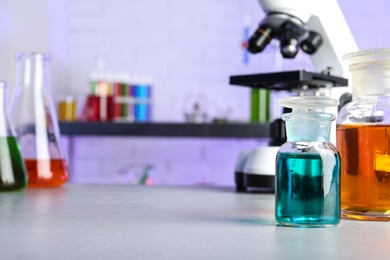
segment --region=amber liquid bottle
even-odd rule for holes
[[[390,209],[390,125],[359,125],[347,126],[337,125],[337,141],[343,165],[341,173],[341,194],[342,208],[344,216],[352,218],[370,220],[368,219],[382,220],[389,217],[380,217],[380,212],[385,212]]]
[[[57,116],[51,96],[49,80],[49,55],[42,53],[23,53],[17,56],[17,81],[13,97],[11,101],[11,114],[14,122],[16,135],[20,144],[22,155],[24,159],[29,179],[28,183],[28,187],[40,188],[61,186],[67,182],[68,178],[68,172],[66,162],[63,155]]]
[[[340,178],[341,188],[341,217],[360,220],[373,220],[390,221],[390,75],[389,71],[390,65],[390,49],[371,49],[359,51],[345,55],[344,60],[349,66],[353,89],[353,99],[339,111],[337,118],[337,127],[336,131],[337,147],[340,153],[341,161],[341,174]]]

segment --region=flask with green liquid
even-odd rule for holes
[[[326,227],[338,225],[340,218],[340,194],[339,190],[340,166],[340,156],[335,146],[329,142],[331,123],[335,118],[334,114],[325,112],[326,108],[335,107],[339,104],[339,100],[322,97],[306,96],[308,97],[288,97],[278,101],[281,106],[293,109],[291,113],[283,114],[282,119],[286,122],[287,142],[280,147],[276,159],[276,182],[275,189],[276,197],[275,218],[279,225],[301,227]]]
[[[23,158],[22,159],[20,148],[14,132],[13,126],[9,117],[7,102],[8,85],[6,82],[0,81],[0,191],[8,191],[19,190],[25,188],[28,182],[26,169]]]

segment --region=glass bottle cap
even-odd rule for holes
[[[326,97],[308,96],[305,96],[301,97],[290,97],[284,98],[278,101],[279,105],[285,107],[295,109],[321,109],[333,107],[337,107],[339,104],[339,100]]]

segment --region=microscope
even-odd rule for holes
[[[230,76],[230,84],[258,88],[269,89],[273,91],[287,90],[296,95],[320,95],[340,99],[339,109],[352,98],[352,89],[348,84],[349,72],[342,64],[342,56],[346,54],[357,50],[357,46],[348,25],[336,0],[258,0],[266,15],[259,24],[258,27],[248,41],[248,51],[254,54],[262,52],[272,40],[278,40],[281,54],[284,59],[294,59],[300,50],[310,56],[315,72],[310,72],[305,70],[276,72],[272,73],[244,75]],[[235,176],[236,190],[241,193],[249,188],[257,188],[273,190],[275,181],[275,157],[280,145],[284,143],[286,139],[284,123],[280,118],[270,123],[270,140],[267,146],[257,147],[249,151],[244,151],[239,154],[235,167]],[[331,135],[335,136],[335,129]]]

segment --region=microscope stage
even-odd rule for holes
[[[297,71],[286,71],[282,72],[266,73],[244,75],[230,76],[230,84],[233,85],[247,86],[253,88],[259,88],[273,90],[291,90],[304,88],[313,89],[323,88],[329,86],[336,86],[340,87],[348,85],[348,80],[344,78],[340,77],[333,76],[321,73],[310,72],[303,70]]]

